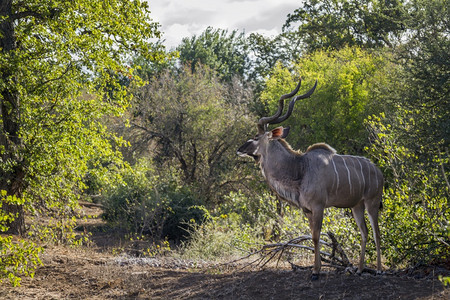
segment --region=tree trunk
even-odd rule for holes
[[[11,204],[3,203],[2,209],[7,213],[11,214],[15,216],[14,220],[10,222],[7,225],[9,228],[6,233],[22,236],[24,235],[26,229],[25,226],[24,209],[23,205]]]
[[[0,47],[2,56],[6,56],[8,64],[0,66],[0,79],[3,83],[4,88],[0,90],[0,114],[1,118],[0,129],[0,157],[3,164],[0,167],[0,190],[5,190],[7,195],[11,195],[21,198],[24,185],[24,162],[21,154],[22,142],[19,136],[20,122],[20,104],[17,90],[14,85],[15,80],[14,67],[14,53],[16,46],[12,8],[12,0],[2,0],[0,3]],[[3,203],[2,208],[6,213],[10,213],[16,216],[14,220],[8,224],[10,233],[22,235],[25,231],[24,220],[24,210],[23,205],[19,205],[12,203]]]

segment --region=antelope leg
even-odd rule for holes
[[[318,279],[321,267],[320,246],[319,242],[322,224],[323,214],[323,209],[319,209],[312,212],[308,210],[304,210],[305,213],[309,221],[312,239],[314,246],[314,264],[312,276],[312,280]]]
[[[360,202],[358,205],[352,208],[352,212],[355,220],[360,230],[361,236],[361,251],[359,264],[357,273],[360,275],[364,268],[365,260],[365,254],[366,244],[368,236],[368,230],[365,222],[364,215],[364,202]]]
[[[381,260],[380,239],[380,233],[378,221],[378,214],[379,208],[380,206],[379,201],[376,201],[374,205],[370,206],[367,207],[368,214],[371,225],[373,230],[373,234],[376,246],[377,258],[377,273],[381,273],[382,271],[381,264]]]

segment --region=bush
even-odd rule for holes
[[[124,230],[137,236],[147,236],[157,240],[167,238],[178,241],[184,238],[186,231],[182,229],[187,227],[187,223],[192,220],[200,224],[203,219],[203,212],[195,206],[203,204],[188,188],[181,185],[177,179],[176,172],[168,172],[166,176],[157,175],[151,163],[145,160],[139,160],[134,167],[123,171],[123,183],[110,189],[103,200],[103,204],[105,209],[103,217],[111,226]]]
[[[263,191],[260,195],[250,197],[240,193],[230,193],[226,198],[224,203],[211,212],[206,212],[207,221],[200,225],[195,223],[191,224],[190,239],[183,244],[182,255],[188,258],[214,260],[242,256],[260,248],[263,244],[281,241],[287,241],[302,235],[310,235],[310,230],[308,221],[301,210],[282,202],[272,193]],[[332,208],[325,211],[322,232],[333,232],[343,247],[349,258],[355,259],[359,258],[360,233],[353,218],[345,210]],[[368,255],[372,260],[375,256],[375,247],[367,245]],[[310,251],[301,250],[299,257],[311,255]]]
[[[415,133],[414,126],[415,115],[421,112],[405,111],[398,110],[400,114],[387,123],[387,119],[383,114],[369,118],[367,123],[372,133],[373,145],[368,149],[385,173],[386,183],[383,203],[384,207],[380,224],[385,257],[391,266],[395,266],[403,264],[410,265],[435,263],[449,260],[448,246],[450,242],[449,237],[449,219],[450,207],[448,201],[449,188],[445,178],[449,176],[444,167],[449,164],[449,157],[440,148],[440,144],[430,145],[425,145],[410,143]],[[405,140],[404,136],[411,136]]]
[[[20,285],[21,277],[24,276],[28,276],[33,277],[37,266],[42,264],[38,255],[43,250],[34,243],[21,239],[13,239],[13,237],[1,234],[0,237],[0,284],[5,278],[9,279],[10,283],[15,286]],[[6,232],[8,229],[7,224],[13,221],[16,216],[5,213],[2,209],[3,203],[16,204],[22,205],[24,201],[14,196],[7,196],[6,191],[0,190],[0,233]]]
[[[183,257],[194,259],[201,259],[219,261],[227,260],[233,257],[238,257],[251,251],[264,243],[263,235],[261,233],[261,229],[255,226],[251,226],[247,223],[242,223],[242,217],[236,213],[227,214],[223,214],[216,216],[212,216],[207,213],[207,220],[201,224],[191,222],[189,231],[190,233],[190,239],[182,243],[181,252]]]

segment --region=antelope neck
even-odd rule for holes
[[[260,161],[260,166],[267,179],[274,178],[284,181],[297,181],[302,180],[306,161],[304,155],[294,153],[279,141],[271,141],[268,146]]]

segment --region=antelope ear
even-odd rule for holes
[[[289,133],[290,129],[289,125],[288,127],[284,128],[283,129],[283,134],[281,138],[283,138],[283,139],[287,137]]]
[[[274,129],[269,133],[271,133],[269,137],[270,139],[274,139],[274,140],[286,137],[289,131],[289,128],[278,127]]]

